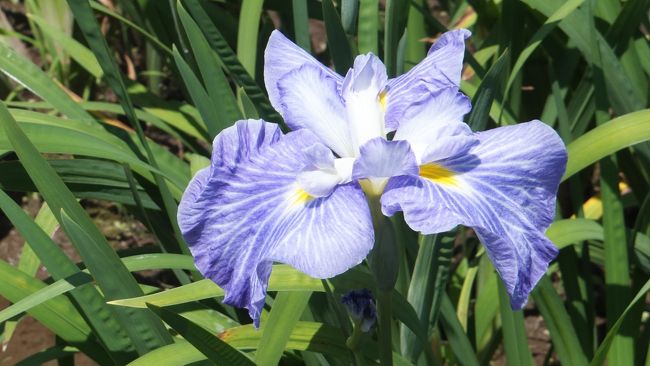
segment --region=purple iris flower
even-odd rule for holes
[[[284,135],[276,125],[259,120],[240,121],[215,137],[211,166],[197,173],[186,190],[179,207],[178,221],[200,272],[226,290],[225,303],[246,308],[258,326],[273,261],[287,263],[315,278],[331,278],[360,263],[372,248],[375,238],[368,200],[380,200],[382,214],[390,216],[401,210],[409,227],[424,234],[447,231],[460,224],[474,228],[505,285],[514,308],[523,308],[528,295],[558,251],[544,234],[555,214],[555,195],[566,164],[566,149],[557,134],[546,124],[536,121],[474,133],[462,120],[471,108],[470,102],[459,90],[465,39],[471,34],[464,29],[444,33],[430,50],[426,58],[407,73],[389,80],[382,62],[372,54],[358,56],[345,77],[338,75],[274,30],[265,51],[265,82],[271,102],[293,131]]]

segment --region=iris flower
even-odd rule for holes
[[[566,149],[554,130],[538,120],[474,133],[462,119],[471,109],[470,101],[459,90],[465,39],[471,34],[464,29],[443,33],[423,61],[402,76],[388,80],[384,66],[374,54],[360,55],[343,78],[274,30],[265,51],[265,82],[270,100],[292,131],[285,134],[274,124],[259,120],[243,120],[221,132],[214,140],[211,165],[196,174],[184,194],[178,211],[178,222],[201,273],[225,289],[224,303],[246,308],[257,326],[273,262],[284,262],[315,278],[330,278],[362,262],[374,245],[373,219],[368,201],[380,202],[383,215],[390,216],[401,210],[409,227],[423,234],[441,233],[461,224],[473,228],[506,286],[514,309],[524,307],[528,295],[558,251],[543,233],[554,217],[556,192],[566,164]]]

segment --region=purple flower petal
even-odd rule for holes
[[[420,166],[420,176],[397,177],[390,180],[382,197],[382,208],[385,215],[392,215],[397,211],[403,211],[406,220],[411,228],[426,234],[449,230],[455,225],[460,224],[474,228],[504,282],[514,308],[523,308],[529,293],[547,269],[549,263],[557,254],[557,248],[545,237],[544,232],[553,220],[557,188],[566,165],[567,156],[564,145],[553,129],[538,120],[483,132],[476,133],[479,142],[466,153]]]
[[[468,30],[454,30],[444,33],[430,49],[426,58],[415,66],[409,72],[389,81],[387,85],[387,93],[386,128],[391,131],[396,129],[404,113],[411,104],[424,102],[430,96],[425,92],[429,89],[437,90],[449,87],[459,87],[464,53],[464,42],[471,34]]]
[[[406,111],[394,136],[394,140],[405,140],[409,142],[419,162],[428,162],[442,159],[465,152],[478,141],[467,124],[463,122],[463,118],[471,109],[471,104],[468,98],[458,91],[457,87],[450,87],[433,92],[425,103],[418,105],[412,106]]]
[[[333,79],[339,91],[343,79],[340,75],[325,66],[315,59],[308,53],[288,39],[279,30],[274,30],[271,34],[266,47],[264,55],[264,80],[272,105],[279,111],[279,104],[278,81],[285,75],[291,71],[298,69],[304,65],[308,65],[315,66],[328,76]]]
[[[360,157],[354,163],[352,175],[353,179],[370,178],[389,178],[395,176],[410,174],[418,174],[418,167],[415,156],[411,150],[409,143],[406,141],[388,141],[381,137],[373,139],[362,145]]]
[[[361,262],[372,248],[374,237],[369,210],[363,193],[357,183],[338,185],[329,196],[320,198],[310,196],[298,186],[295,180],[304,167],[313,165],[313,147],[321,144],[311,132],[303,130],[283,135],[277,126],[263,121],[240,121],[215,137],[212,165],[198,173],[188,187],[179,205],[178,218],[179,225],[194,257],[196,266],[205,277],[211,279],[226,291],[224,302],[239,307],[246,307],[257,326],[264,302],[267,285],[273,262],[287,263],[313,277],[322,278],[332,277]]]
[[[319,137],[321,141],[340,156],[354,156],[355,150],[350,134],[344,105],[336,89],[336,81],[318,67],[306,64],[285,74],[277,83],[278,97],[278,109],[284,118],[287,124],[292,130],[307,129]]]

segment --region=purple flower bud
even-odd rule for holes
[[[342,297],[341,302],[345,305],[353,319],[359,322],[362,332],[368,332],[376,322],[377,316],[375,300],[370,290],[366,289],[362,289],[360,290],[354,290],[347,293]]]

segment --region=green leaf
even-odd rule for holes
[[[53,298],[69,291],[79,286],[92,282],[92,277],[85,273],[81,272],[78,272],[62,280],[56,282],[24,298],[12,305],[0,311],[0,323],[1,323],[34,307]]]
[[[282,118],[271,105],[265,94],[259,86],[251,76],[255,72],[249,72],[242,64],[228,44],[219,30],[197,0],[184,0],[183,5],[193,17],[203,33],[212,48],[216,53],[232,78],[243,88],[248,96],[254,103],[261,117],[269,122],[282,123]],[[252,40],[253,47],[257,47],[257,33],[259,16],[255,19],[245,18],[247,22],[255,22],[255,24],[250,24],[255,30],[255,39]],[[257,5],[248,1],[247,14],[254,11],[253,7]],[[245,14],[243,7],[240,14]],[[250,33],[248,29],[245,29],[246,33]],[[248,34],[244,37],[252,38]],[[241,22],[239,27],[244,27]],[[242,51],[245,53],[249,51]]]
[[[551,336],[551,340],[560,360],[563,364],[580,366],[589,364],[585,356],[568,314],[559,296],[555,290],[549,278],[545,275],[539,282],[532,294],[533,298],[541,313]]]
[[[178,14],[190,43],[192,50],[200,71],[203,82],[211,103],[210,108],[219,112],[214,115],[214,120],[204,120],[208,128],[211,138],[223,129],[233,124],[234,122],[243,118],[240,112],[236,106],[236,101],[231,88],[223,73],[215,55],[200,30],[198,26],[184,8],[178,3]],[[191,92],[189,85],[187,89]]]
[[[149,143],[145,136],[141,125],[135,113],[135,109],[128,93],[125,82],[117,66],[112,53],[96,20],[88,0],[67,0],[80,29],[104,71],[104,78],[117,97],[130,123],[135,129],[138,140],[146,153],[146,159],[154,168],[158,168],[157,160]],[[159,174],[153,173],[154,179],[161,196],[164,208],[181,250],[189,253],[176,222],[176,215],[177,205],[164,178]]]
[[[359,10],[358,31],[358,47],[361,54],[371,52],[377,56],[379,53],[378,37],[379,27],[379,0],[360,0]]]
[[[568,157],[569,157],[566,170],[562,180],[564,180],[602,158],[624,148],[646,141],[650,140],[650,128],[647,127],[650,122],[650,109],[645,109],[623,115],[614,119],[607,123],[602,124],[576,139],[567,146]]]
[[[287,349],[304,350],[309,350],[315,352],[326,353],[345,358],[349,357],[349,351],[345,345],[344,341],[340,336],[340,330],[325,324],[304,321],[296,323],[286,344]],[[263,333],[264,327],[261,331],[256,329],[251,325],[246,325],[229,329],[220,334],[220,338],[238,349],[255,349],[259,343]]]
[[[631,297],[631,283],[626,232],[623,208],[618,188],[619,177],[617,165],[612,157],[606,157],[600,161],[601,175],[600,184],[603,209],[603,218],[605,261],[605,272],[606,300],[608,327],[611,328],[613,321],[621,315]],[[628,323],[624,325],[625,332],[614,337],[608,358],[609,364],[634,364],[634,337],[631,329],[632,324]]]
[[[471,113],[468,119],[468,123],[474,131],[484,131],[487,125],[493,103],[499,92],[508,69],[508,62],[511,54],[506,49],[499,57],[487,72],[473,97],[472,103],[473,105]]]
[[[311,322],[297,322],[286,345],[288,350],[310,351],[334,356],[341,359],[348,365],[352,360],[349,355],[349,351],[340,335],[340,330],[326,324]],[[205,359],[206,357],[188,343],[183,341],[178,343],[166,346],[153,351],[130,364],[132,366],[144,366],[160,364],[163,362],[174,365],[187,364]],[[218,335],[221,340],[240,350],[251,350],[255,349],[260,340],[263,330],[255,329],[251,324],[228,329]]]
[[[603,240],[603,228],[596,221],[587,219],[565,219],[553,222],[546,232],[546,236],[560,249],[561,249],[569,245],[588,240]]]
[[[452,350],[460,364],[470,366],[474,365],[478,366],[479,363],[471,344],[458,319],[452,303],[447,295],[445,294],[442,299],[440,309],[440,321],[449,341]]]
[[[590,364],[593,366],[599,366],[603,364],[608,353],[610,347],[621,326],[624,322],[628,314],[640,300],[645,298],[646,293],[650,290],[650,279],[643,286],[615,322],[610,328],[605,338],[599,346]]]
[[[81,229],[66,233],[71,236],[80,232],[90,241],[73,240],[76,249],[92,272],[110,269],[110,275],[105,277],[94,276],[106,297],[111,298],[120,298],[137,296],[143,294],[136,282],[120,261],[105,239],[70,191],[43,158],[29,140],[9,113],[4,104],[0,104],[0,123],[3,127],[20,160],[57,218],[58,223],[63,224],[62,210],[67,212],[74,223],[70,228]],[[171,340],[167,337],[162,336],[164,329],[161,324],[153,319],[150,314],[118,310],[119,317],[134,342],[143,349],[154,348]],[[142,339],[142,343],[138,344],[138,339]]]
[[[57,110],[71,118],[83,121],[94,121],[94,118],[69,97],[63,89],[58,85],[38,67],[30,61],[17,54],[4,43],[0,42],[0,70],[7,75],[43,99],[47,101]]]
[[[141,34],[155,46],[160,50],[167,54],[167,55],[171,55],[171,49],[158,39],[155,35],[148,32],[143,28],[139,26],[125,17],[114,11],[110,9],[98,2],[92,1],[90,4],[92,8],[111,17],[112,17]]]
[[[59,220],[65,232],[78,249],[91,273],[104,293],[107,299],[115,298],[118,294],[126,292],[122,289],[133,283],[137,288],[137,292],[141,292],[136,282],[116,255],[105,243],[105,238],[101,237],[104,241],[98,241],[67,214],[62,207]],[[170,343],[171,339],[159,322],[154,321],[147,312],[130,310],[132,311],[117,311],[138,352],[147,353],[143,351],[154,349],[162,345]],[[141,322],[140,324],[127,324],[128,321]],[[134,289],[129,292],[136,292]]]
[[[255,75],[256,67],[257,45],[259,29],[259,24],[262,11],[263,0],[243,0],[242,3],[240,13],[237,43],[237,54],[242,65],[249,75]]]
[[[385,7],[385,19],[384,42],[384,62],[386,66],[386,71],[389,77],[393,77],[397,76],[398,66],[397,67],[398,44],[404,33],[408,12],[410,2],[398,0],[387,0]]]
[[[158,156],[163,172],[142,161],[130,148],[134,143],[137,147],[138,141],[133,135],[128,135],[131,143],[124,141],[109,133],[100,127],[92,123],[69,119],[63,119],[35,112],[19,110],[11,110],[11,114],[20,122],[20,126],[41,153],[58,153],[97,157],[130,164],[133,170],[149,180],[155,181],[150,172],[158,172],[168,178],[174,185],[174,192],[180,199],[181,191],[189,182],[189,167],[178,158],[162,147],[156,144],[152,144],[152,149]],[[12,142],[9,135],[0,131],[0,151],[13,151]]]
[[[102,347],[91,336],[91,330],[72,303],[66,297],[58,297],[30,309],[28,313],[46,327],[72,345],[77,347],[98,361],[102,359],[110,359]],[[0,281],[0,295],[12,302],[17,302],[32,293],[47,286],[44,283],[27,275],[19,270],[0,260],[0,277],[4,280]]]
[[[163,308],[148,304],[148,308],[150,309],[194,346],[209,359],[217,365],[229,366],[246,365],[255,365],[249,358],[209,332],[181,316]]]
[[[188,342],[183,340],[180,340],[175,343],[158,348],[144,355],[128,364],[128,366],[140,366],[163,365],[193,365],[206,359],[205,355],[202,353]]]
[[[34,277],[35,277],[39,268],[40,268],[41,262],[37,255],[32,248],[29,242],[25,242],[21,254],[17,267],[20,270]],[[58,228],[58,223],[56,219],[46,203],[43,203],[37,215],[34,219],[34,223],[44,231],[47,235],[52,236]]]
[[[323,17],[327,34],[328,44],[328,49],[334,63],[336,71],[343,76],[352,66],[353,56],[349,41],[341,24],[341,21],[332,0],[323,0],[322,5]]]
[[[420,246],[409,285],[407,299],[414,310],[417,323],[422,324],[426,327],[434,320],[430,318],[431,313],[437,315],[440,304],[441,296],[445,291],[447,279],[447,273],[450,263],[449,257],[451,253],[452,239],[447,235],[439,234],[433,235],[420,236]],[[415,334],[408,330],[405,324],[400,327],[402,354],[412,360],[416,360],[422,350],[429,352],[428,337],[426,333],[419,337],[421,342],[416,342],[414,338]]]
[[[65,357],[72,356],[80,351],[74,347],[58,345],[32,354],[15,364],[15,366],[36,366],[45,364],[49,361],[53,361]]]
[[[578,7],[586,0],[568,0],[553,12],[544,23],[535,33],[531,38],[528,43],[518,56],[516,61],[512,69],[505,88],[505,95],[508,95],[508,92],[519,72],[521,70],[528,59],[542,42],[556,27],[560,22],[574,11]]]
[[[221,125],[225,124],[219,116],[218,110],[214,108],[213,102],[204,88],[197,76],[195,75],[190,66],[183,58],[176,47],[174,46],[172,51],[174,60],[187,90],[194,104],[199,111],[201,115],[203,122],[207,129],[209,135],[213,138],[220,129]]]
[[[115,305],[143,308],[146,307],[146,303],[153,304],[159,306],[167,306],[205,299],[224,295],[224,291],[211,280],[206,279],[182,286],[159,293],[135,298],[131,298],[111,301],[109,303]],[[286,265],[274,265],[269,282],[268,291],[324,291],[323,286],[321,281],[310,277]]]
[[[309,28],[309,17],[307,4],[307,0],[292,0],[292,12],[293,16],[294,32],[296,40],[296,44],[303,48],[307,53],[311,53],[311,42]]]
[[[499,306],[501,317],[504,345],[508,365],[533,365],[533,361],[528,346],[528,339],[524,322],[523,310],[514,311],[511,307],[510,300],[503,283],[499,280],[499,291]]]
[[[645,107],[645,102],[634,87],[628,75],[623,68],[616,55],[607,42],[599,32],[592,29],[590,15],[585,9],[576,9],[566,16],[559,26],[575,44],[584,56],[587,61],[608,72],[605,73],[608,96],[615,111],[620,114],[628,113]],[[564,4],[564,0],[522,0],[534,9],[549,17]],[[592,37],[596,40],[598,47],[593,47]],[[600,61],[598,56],[603,57]]]
[[[57,244],[8,196],[0,190],[0,207],[22,235],[51,275],[58,280],[72,276],[80,276],[80,269],[59,248]],[[112,310],[106,305],[102,296],[92,287],[81,287],[71,294],[78,304],[99,337],[104,343],[107,349],[112,352],[117,362],[125,362],[134,355],[128,355],[133,349],[121,325],[114,319]],[[33,307],[52,297],[46,294],[34,301],[31,294],[22,297],[20,302],[14,300],[15,304],[3,311],[9,313],[8,318],[23,311],[27,311]]]
[[[300,318],[313,292],[305,291],[297,292],[279,292],[274,300],[272,308],[268,318],[265,323],[255,356],[255,363],[258,365],[267,365],[272,366],[278,364],[287,343],[295,326]]]
[[[73,59],[81,65],[96,78],[101,78],[103,72],[93,53],[71,37],[70,35],[51,25],[44,19],[33,14],[28,14],[29,18],[37,24],[42,30],[43,35],[49,38],[69,54],[72,59]]]

